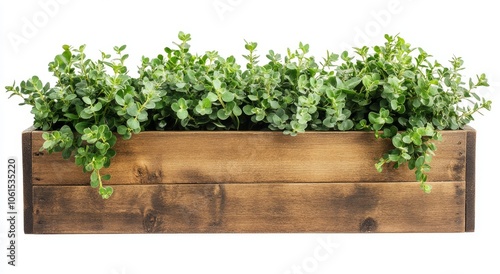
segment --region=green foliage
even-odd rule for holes
[[[65,45],[61,54],[56,56],[53,61],[49,63],[49,70],[56,77],[57,81],[53,88],[49,83],[43,84],[36,75],[17,86],[6,87],[7,91],[24,99],[22,104],[31,105],[34,118],[34,126],[45,131],[52,131],[42,134],[45,141],[42,148],[50,153],[62,151],[63,157],[69,159],[73,153],[77,165],[82,166],[84,171],[91,173],[90,181],[91,187],[99,187],[99,192],[105,200],[112,195],[112,187],[103,187],[103,180],[109,180],[110,176],[100,174],[101,169],[109,166],[116,152],[112,149],[117,139],[114,132],[126,139],[130,138],[133,133],[137,133],[144,129],[149,123],[150,117],[148,111],[155,108],[161,108],[160,102],[165,93],[157,89],[154,84],[143,79],[139,85],[138,80],[130,77],[127,68],[124,63],[128,56],[122,53],[126,47],[115,47],[115,57],[105,53],[101,54],[101,59],[95,60],[88,59],[84,53],[85,45],[75,49]]]
[[[257,54],[258,43],[245,41],[245,70],[238,65],[234,56],[222,57],[215,51],[208,51],[201,55],[190,53],[190,35],[180,32],[174,48],[166,47],[163,53],[153,58],[143,57],[137,77],[130,77],[125,62],[129,55],[123,53],[125,46],[115,47],[113,56],[103,52],[99,60],[87,59],[84,45],[76,49],[63,45],[63,52],[49,63],[49,69],[57,79],[56,85],[43,84],[37,76],[5,89],[13,95],[22,96],[24,104],[31,105],[35,127],[50,132],[43,135],[45,142],[42,148],[50,152],[61,152],[66,159],[74,155],[76,164],[91,174],[90,183],[106,199],[112,195],[112,188],[103,186],[103,180],[110,180],[110,175],[101,175],[101,169],[108,167],[115,153],[113,149],[117,136],[127,139],[144,130],[280,130],[285,134],[294,135],[310,130],[355,130],[374,131],[377,138],[392,139],[393,148],[380,158],[375,166],[380,172],[385,164],[391,164],[396,168],[405,164],[415,171],[416,178],[426,193],[432,188],[426,182],[431,160],[436,150],[436,141],[441,138],[438,130],[462,128],[473,119],[473,115],[484,109],[489,110],[492,103],[474,93],[475,88],[488,85],[484,74],[465,84],[460,72],[463,68],[462,58],[453,57],[449,66],[443,66],[420,48],[412,48],[402,37],[385,35],[386,44],[370,47],[355,48],[356,56],[349,56],[348,52],[337,54],[327,52],[321,63],[309,54],[310,45],[301,43],[296,50],[288,49],[284,56],[269,50],[264,63]]]

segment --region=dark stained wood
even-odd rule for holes
[[[469,127],[467,133],[467,137],[466,176],[466,200],[465,209],[466,213],[465,232],[474,232],[475,228],[475,168],[476,146],[476,131]]]
[[[393,183],[302,183],[298,184],[278,183],[248,184],[170,184],[148,185],[117,185],[115,194],[110,200],[105,201],[95,195],[93,189],[83,186],[34,186],[34,232],[39,233],[188,233],[207,232],[211,233],[228,232],[463,232],[465,225],[465,182],[434,182],[432,194],[425,194],[419,189],[418,183],[397,182]]]
[[[33,189],[32,180],[32,134],[33,128],[29,128],[22,133],[22,153],[23,163],[22,161],[23,169],[23,183],[24,217],[24,230],[26,234],[30,234],[34,232],[33,229],[33,200],[32,193]]]
[[[383,173],[376,172],[374,165],[377,161],[390,147],[390,140],[375,139],[372,132],[310,132],[293,137],[284,135],[280,132],[185,132],[144,132],[134,136],[128,141],[119,140],[116,146],[117,155],[112,161],[111,167],[105,171],[113,176],[108,184],[118,185],[129,184],[226,183],[269,183],[273,182],[294,183],[318,182],[327,183],[336,182],[415,181],[415,175],[405,167],[396,170],[386,167]],[[89,175],[82,172],[80,167],[75,166],[73,160],[63,160],[60,153],[49,155],[45,152],[37,152],[43,143],[41,132],[35,131],[33,135],[33,185],[89,185]],[[465,181],[466,131],[444,131],[443,141],[438,143],[438,150],[432,162],[433,169],[429,174],[429,181]]]

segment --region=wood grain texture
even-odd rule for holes
[[[24,230],[27,235],[33,233],[33,198],[32,193],[33,189],[32,180],[32,153],[33,155],[32,146],[32,132],[34,128],[29,128],[22,133],[22,151],[23,163],[22,161],[23,169],[23,189],[24,211]]]
[[[475,228],[475,169],[476,147],[476,131],[471,128],[468,128],[467,137],[466,175],[466,202],[465,206],[466,214],[466,223],[465,232],[474,232]]]
[[[94,190],[83,186],[35,186],[33,190],[34,200],[34,230],[38,233],[140,233],[259,232],[464,232],[465,222],[465,182],[434,182],[432,195],[421,193],[417,183],[400,182],[396,183],[305,183],[293,184],[283,183],[241,184],[173,184],[151,185],[117,185],[112,198],[106,202],[94,194]]]
[[[113,175],[108,185],[139,184],[215,183],[269,183],[273,182],[292,183],[318,182],[327,183],[335,182],[414,181],[416,175],[405,167],[396,170],[386,167],[383,173],[378,173],[374,167],[375,162],[390,148],[390,140],[375,139],[372,132],[309,132],[293,137],[284,135],[280,132],[182,132],[143,132],[126,141],[119,140],[116,146],[117,156],[112,159],[111,167],[103,172]],[[32,179],[34,185],[89,185],[89,175],[83,173],[80,167],[76,167],[72,160],[63,160],[60,154],[49,154],[37,151],[43,145],[42,132],[33,131],[33,166]],[[466,153],[466,131],[443,131],[443,141],[438,143],[438,150],[432,162],[432,170],[429,174],[429,181],[465,181],[466,171],[465,161]]]
[[[376,140],[371,132],[310,132],[294,137],[286,136],[279,132],[144,132],[127,141],[119,141],[116,146],[117,154],[107,172],[113,175],[111,183],[115,190],[111,200],[102,200],[95,190],[89,187],[89,175],[84,173],[70,161],[63,160],[60,154],[49,155],[39,150],[43,142],[41,132],[28,130],[23,133],[23,156],[25,199],[25,233],[178,233],[219,232],[461,232],[474,230],[475,130],[469,128],[459,131],[443,131],[443,141],[438,143],[438,150],[433,160],[429,181],[433,187],[432,194],[423,194],[415,180],[415,175],[405,167],[395,170],[387,168],[380,174],[374,169],[374,162],[391,147],[388,140]]]

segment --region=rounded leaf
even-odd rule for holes
[[[134,118],[129,118],[127,121],[127,125],[130,129],[134,130],[140,128],[140,123]]]
[[[225,102],[232,102],[234,100],[235,96],[234,94],[228,91],[225,91],[222,95],[222,100]]]
[[[229,116],[224,109],[219,109],[217,113],[217,117],[221,120],[226,120]]]
[[[185,109],[181,109],[176,112],[178,118],[182,120],[187,118],[189,115],[188,111]]]

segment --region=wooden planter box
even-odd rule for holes
[[[43,142],[40,131],[26,130],[23,135],[25,233],[138,233],[211,232],[461,232],[474,230],[475,131],[471,128],[464,130],[442,132],[443,139],[433,160],[429,180],[433,187],[431,194],[421,192],[413,172],[405,167],[397,170],[385,167],[383,174],[375,170],[374,163],[390,146],[389,140],[376,140],[372,132],[310,132],[293,137],[278,132],[142,132],[128,141],[119,140],[116,146],[117,154],[107,172],[113,175],[108,184],[114,187],[114,195],[108,200],[104,200],[89,185],[89,174],[85,174],[70,160],[63,160],[60,154],[49,155],[38,151]]]

